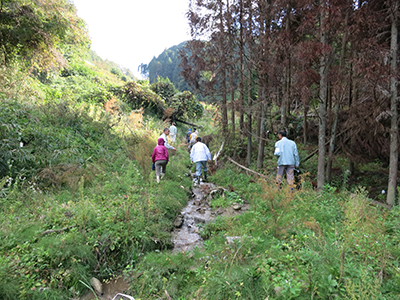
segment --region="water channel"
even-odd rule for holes
[[[190,251],[198,247],[202,247],[203,241],[199,232],[199,224],[205,224],[213,220],[219,215],[233,215],[240,214],[248,208],[248,205],[242,205],[238,207],[233,206],[225,209],[219,209],[213,210],[209,205],[211,198],[224,193],[224,189],[216,186],[212,183],[200,181],[200,185],[196,183],[194,173],[193,176],[192,196],[187,205],[181,212],[174,223],[175,229],[172,233],[172,241],[174,245],[173,252],[183,252]],[[123,294],[128,293],[129,285],[129,283],[121,278],[102,284],[104,295],[94,295],[93,291],[78,300],[119,300],[130,299],[127,297],[115,296],[119,293]]]

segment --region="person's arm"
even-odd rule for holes
[[[190,153],[190,159],[192,163],[193,163],[195,151],[196,148],[195,145],[194,145],[191,150]]]
[[[295,166],[296,168],[299,167],[300,159],[299,161],[299,156],[296,144],[294,146],[294,150]]]
[[[167,159],[166,160],[168,165],[169,159],[169,154],[167,149],[165,148],[164,147],[164,152]]]
[[[152,162],[155,163],[155,150],[154,148],[152,155]]]
[[[173,146],[169,145],[167,136],[165,139],[165,143],[164,146],[168,149],[176,150]]]
[[[279,142],[276,142],[275,144],[275,148],[274,155],[276,156],[280,156],[281,154],[281,149],[279,147]]]
[[[204,146],[206,150],[206,155],[208,160],[211,160],[211,153],[209,149],[205,144]]]

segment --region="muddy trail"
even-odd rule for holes
[[[187,206],[183,208],[181,212],[176,219],[174,223],[175,230],[172,233],[172,241],[174,245],[173,252],[183,252],[190,251],[196,248],[201,248],[204,242],[200,234],[201,229],[199,225],[214,221],[219,216],[231,216],[240,214],[248,209],[248,204],[243,204],[233,203],[229,208],[222,208],[212,209],[210,203],[214,197],[224,197],[227,190],[212,183],[201,181],[199,185],[195,178],[195,174],[192,174],[193,183],[192,186],[192,195],[188,202]],[[129,293],[129,283],[121,278],[115,280],[111,280],[107,283],[98,283],[97,287],[92,284],[94,291],[97,291],[95,296],[93,290],[78,300],[90,300],[94,299],[101,300],[111,300],[134,299]]]

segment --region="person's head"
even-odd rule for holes
[[[191,132],[191,128],[190,127],[188,131]]]
[[[172,122],[172,125],[175,126],[176,125],[175,122]]]
[[[194,133],[196,130],[196,128],[194,128]]]
[[[163,132],[167,135],[169,135],[170,130],[169,129],[167,126],[166,128],[164,128]]]
[[[164,145],[165,143],[164,139],[163,138],[159,138],[158,141],[158,145]]]
[[[278,132],[278,135],[279,139],[283,139],[282,138],[287,136],[287,134],[285,130],[282,130]]]
[[[196,142],[201,142],[201,137],[197,137],[196,140]]]

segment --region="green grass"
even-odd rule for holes
[[[264,181],[254,181],[234,167],[226,167],[211,176],[213,182],[223,186],[233,188],[236,194],[250,202],[251,208],[240,216],[232,217],[220,217],[202,227],[201,235],[205,240],[203,249],[184,254],[173,254],[166,252],[148,255],[137,266],[133,273],[144,273],[139,279],[132,282],[132,289],[139,299],[159,299],[166,289],[173,299],[316,299],[396,299],[400,296],[398,270],[399,254],[398,247],[398,207],[389,212],[369,206],[365,191],[361,189],[354,193],[345,192],[333,193],[329,190],[319,193],[305,186],[302,190],[291,193],[276,190],[275,186]],[[226,242],[229,237],[239,237],[232,243]]]
[[[183,175],[186,171],[186,150],[180,150],[172,156],[165,179],[158,185],[155,181],[155,173],[149,171],[151,164],[151,152],[156,144],[157,133],[143,129],[134,135],[120,136],[119,123],[111,130],[112,119],[65,103],[51,104],[22,104],[8,99],[2,107],[1,116],[7,117],[12,112],[23,117],[8,121],[15,126],[3,128],[9,139],[2,141],[4,159],[10,163],[3,171],[7,178],[14,178],[11,185],[2,186],[0,226],[0,294],[3,299],[67,299],[82,294],[86,288],[80,281],[86,282],[93,276],[106,279],[118,274],[128,265],[135,265],[140,256],[149,251],[168,249],[172,246],[170,233],[173,221],[189,197],[191,180]],[[133,160],[139,148],[144,150],[139,159]],[[18,144],[22,139],[32,139],[22,147]],[[10,145],[18,150],[7,150]],[[158,123],[157,128],[163,128],[162,124]]]

